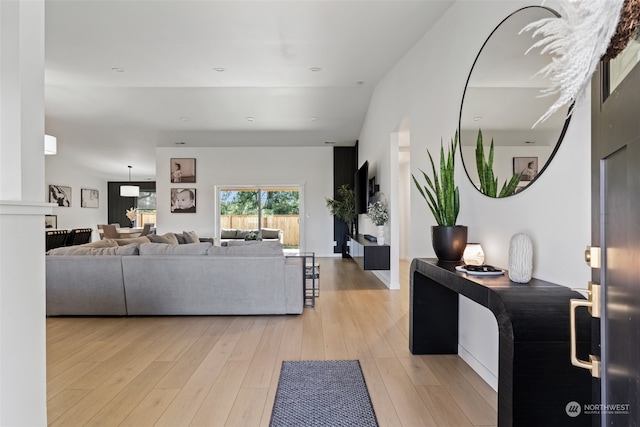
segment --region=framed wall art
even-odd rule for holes
[[[521,181],[530,181],[534,179],[538,173],[538,157],[513,157],[513,170],[514,174],[522,173]]]
[[[81,208],[99,208],[99,191],[94,189],[87,189],[81,188]]]
[[[196,158],[171,158],[170,161],[171,183],[196,183]]]
[[[72,192],[71,187],[56,185],[49,185],[49,203],[57,203],[59,207],[70,207],[72,199]]]
[[[48,229],[57,229],[57,215],[45,215],[45,228]]]
[[[196,213],[196,188],[171,188],[171,213]]]

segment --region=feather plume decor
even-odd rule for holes
[[[532,39],[539,35],[543,37],[532,45],[525,54],[541,47],[540,54],[550,53],[553,60],[536,74],[549,79],[549,87],[541,89],[540,97],[559,95],[557,99],[541,117],[534,124],[532,128],[544,121],[565,105],[572,105],[567,115],[572,114],[576,104],[580,102],[600,59],[606,52],[610,41],[615,32],[624,0],[557,0],[560,17],[547,18],[536,21],[524,27],[520,33],[533,30]]]

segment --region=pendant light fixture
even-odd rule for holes
[[[120,188],[120,196],[125,197],[138,197],[139,195],[139,186],[131,185],[131,172],[132,166],[128,166],[129,170],[129,184],[127,185],[122,185]]]

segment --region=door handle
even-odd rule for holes
[[[582,306],[587,307],[592,317],[600,318],[601,314],[601,301],[600,294],[601,290],[599,285],[589,281],[589,289],[587,290],[588,300],[576,299],[570,299],[570,345],[571,349],[570,354],[572,365],[589,370],[593,377],[600,378],[600,361],[598,357],[593,355],[589,355],[589,361],[582,360],[577,357],[576,309]]]

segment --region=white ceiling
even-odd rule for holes
[[[352,145],[358,138],[374,87],[454,2],[433,0],[411,1],[322,1],[106,0],[46,0],[45,66],[46,132],[57,136],[59,153],[94,170],[96,175],[107,179],[126,179],[127,165],[133,165],[133,179],[155,179],[155,147],[177,147],[176,142],[185,142],[184,147],[231,146],[324,146],[327,140],[339,145]]]

